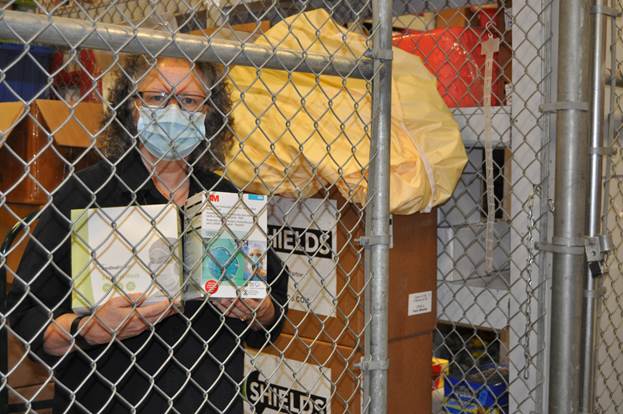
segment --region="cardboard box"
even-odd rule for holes
[[[392,27],[395,29],[403,29],[423,31],[429,30],[435,28],[435,14],[431,12],[424,12],[426,13],[411,14],[407,14],[399,16],[394,17],[392,21]],[[365,22],[372,24],[371,18]]]
[[[388,375],[388,413],[402,413],[425,414],[432,412],[432,395],[431,391],[432,383],[431,373],[432,369],[432,332],[389,341],[389,346],[388,350],[390,359]]]
[[[70,170],[70,164],[85,153],[92,143],[99,128],[103,113],[101,104],[83,103],[76,106],[73,114],[64,102],[49,100],[36,100],[27,109],[23,104],[14,102],[0,103],[0,135],[5,136],[6,140],[0,149],[0,165],[4,165],[0,173],[0,191],[5,192],[7,202],[30,204],[44,204],[48,198],[46,192],[54,190]],[[76,171],[98,160],[94,153],[88,153],[73,167]],[[30,112],[23,116],[26,109]]]
[[[28,357],[24,346],[21,340],[17,337],[9,332],[8,337],[8,382],[11,388],[20,388],[33,386],[42,384],[53,375],[51,372],[41,364]]]
[[[51,401],[54,397],[54,383],[48,383],[44,385],[37,385],[25,387],[14,388],[9,391],[9,409],[13,412],[23,413],[27,410],[21,410],[17,411],[17,405],[24,405],[28,400],[35,403],[32,405],[33,411],[38,414],[52,414],[52,408],[38,408],[42,405],[36,405],[45,403],[45,407],[51,407],[52,401]]]
[[[145,294],[145,304],[159,302],[167,299],[176,300],[180,298],[183,284],[182,267],[182,245],[178,241],[181,226],[177,208],[169,203],[141,206],[127,206],[70,210],[73,227],[71,238],[72,308],[77,315],[89,314],[112,297],[128,294]]]
[[[467,27],[469,24],[471,14],[469,8],[448,8],[438,11],[436,14],[435,24],[436,28],[449,27]]]
[[[289,310],[284,327],[286,333],[312,339],[317,338],[326,342],[336,342],[342,345],[355,346],[359,343],[357,337],[363,325],[363,248],[354,240],[363,235],[363,224],[356,208],[342,200],[316,198],[297,201],[288,199],[272,200],[269,210],[269,243],[290,269],[289,290]]]
[[[267,272],[267,208],[267,199],[265,195],[249,194],[242,195],[224,192],[201,192],[189,198],[184,207],[186,233],[182,235],[184,239],[184,261],[189,280],[186,299],[194,299],[208,296],[214,298],[240,298],[262,299],[267,296],[266,276]]]
[[[265,414],[282,413],[313,414],[344,413],[361,414],[361,399],[362,375],[356,364],[360,363],[362,352],[358,349],[320,341],[314,341],[283,334],[262,352],[248,348],[245,357],[245,381],[242,386],[245,399],[245,413],[261,412]],[[388,413],[430,413],[432,404],[431,383],[432,333],[389,341],[388,400]]]
[[[361,354],[358,350],[336,344],[293,337],[283,333],[273,345],[269,345],[262,351],[247,348],[245,356],[245,381],[242,386],[242,393],[245,398],[245,413],[295,413],[299,414],[326,413],[360,413],[360,393],[361,381],[360,372],[354,365],[360,362]]]
[[[47,201],[46,191],[51,191],[63,180],[69,169],[61,156],[72,162],[92,143],[88,133],[97,131],[103,112],[100,104],[79,104],[75,110],[75,121],[64,103],[60,101],[37,100],[28,107],[19,102],[10,102],[0,103],[0,136],[5,140],[0,149],[0,163],[3,167],[0,172],[0,190],[6,194],[6,201],[0,211],[0,237],[4,238],[16,221],[15,216],[24,217]],[[18,404],[24,402],[16,393],[27,398],[33,397],[51,374],[45,367],[27,357],[22,342],[9,332],[8,339],[8,383],[13,390],[9,394],[10,404]],[[27,242],[22,233],[14,242],[7,260],[8,265],[6,275],[9,290],[16,269]],[[49,384],[37,395],[36,400],[49,399],[53,397],[53,385]],[[75,166],[78,170],[94,160],[93,156],[87,156]],[[52,146],[47,135],[48,131],[53,134]]]
[[[285,200],[274,203],[269,209],[269,241],[290,269],[291,275],[289,288],[290,306],[284,328],[286,333],[352,347],[361,344],[360,336],[364,325],[364,249],[357,240],[364,235],[364,216],[360,207],[346,202],[338,194],[331,197],[302,200],[297,202]],[[394,217],[393,232],[393,248],[390,252],[389,310],[389,338],[399,338],[432,331],[435,325],[436,249],[436,212]],[[334,254],[325,255],[324,247],[330,247]],[[321,240],[312,245],[310,240]]]
[[[405,216],[393,216],[393,247],[390,251],[389,310],[389,340],[430,333],[435,329],[436,321],[436,310],[437,228],[437,213],[435,209],[430,213],[421,213]]]

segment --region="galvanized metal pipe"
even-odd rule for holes
[[[587,236],[592,237],[598,236],[601,232],[602,170],[602,155],[600,151],[603,145],[604,87],[605,46],[606,15],[594,13],[591,44],[592,48],[592,68],[590,138],[590,147],[594,149],[590,154],[589,162],[588,211],[588,219]],[[584,414],[592,414],[594,409],[594,394],[596,353],[595,332],[598,320],[597,307],[602,278],[600,274],[595,278],[587,268],[585,279],[585,289],[582,328],[580,390],[580,412]],[[595,7],[607,6],[607,1],[595,0]]]
[[[388,314],[389,253],[389,181],[391,102],[392,0],[374,0],[373,5],[373,17],[375,68],[376,76],[373,80],[372,137],[370,154],[371,164],[369,169],[368,202],[366,213],[366,232],[369,242],[366,252],[368,259],[368,273],[367,278],[370,282],[370,329],[365,333],[370,336],[368,367],[364,366],[369,372],[370,414],[387,414]]]
[[[560,33],[558,55],[558,76],[557,99],[559,103],[557,118],[554,232],[552,244],[557,247],[553,253],[553,267],[551,320],[551,345],[549,397],[549,414],[577,414],[579,409],[580,373],[580,335],[583,286],[586,262],[582,247],[586,229],[586,210],[588,163],[588,113],[586,109],[589,100],[590,72],[590,2],[586,0],[561,0],[559,10]]]
[[[97,23],[76,19],[5,10],[0,12],[0,38],[14,39],[21,43],[37,43],[65,47],[89,48],[108,51],[115,53],[148,54],[154,56],[166,56],[187,58],[198,61],[203,61],[231,65],[240,65],[283,70],[370,79],[373,72],[373,61],[367,58],[350,59],[305,53],[289,50],[227,40],[184,34],[174,34],[162,31],[111,24]]]

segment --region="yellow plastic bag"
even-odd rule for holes
[[[233,67],[230,73],[232,95],[234,102],[234,128],[240,145],[236,145],[228,156],[227,177],[245,191],[307,197],[312,196],[322,188],[335,184],[344,197],[358,203],[365,202],[367,190],[367,170],[370,151],[371,95],[364,80],[272,70],[259,70],[248,67]],[[436,80],[417,57],[394,47],[392,101],[390,188],[390,208],[393,214],[410,214],[442,203],[450,197],[467,159],[457,124],[436,89]],[[289,17],[272,28],[255,42],[311,53],[339,56],[354,59],[362,56],[366,48],[364,36],[346,31],[335,23],[323,9]]]

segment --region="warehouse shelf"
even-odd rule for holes
[[[459,125],[463,141],[466,147],[480,147],[484,146],[484,136],[483,132],[485,123],[484,110],[482,107],[465,107],[461,108],[453,108],[452,111],[455,119]],[[493,106],[492,111],[493,146],[498,147],[510,147],[511,143],[511,108],[508,106]]]
[[[474,326],[478,328],[501,330],[509,326],[510,302],[510,295],[508,284],[509,272],[498,272],[494,277],[476,277],[472,279],[451,282],[445,281],[438,281],[437,301],[438,317],[439,322],[447,322]]]

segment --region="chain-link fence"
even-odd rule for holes
[[[434,334],[433,355],[448,363],[443,386],[434,392],[437,412],[498,412],[521,413],[542,412],[545,387],[546,349],[547,258],[536,248],[539,241],[546,238],[551,211],[550,118],[543,110],[550,96],[552,39],[551,25],[552,3],[512,1],[481,5],[455,4],[427,10],[418,18],[404,16],[395,19],[394,26],[403,30],[395,44],[420,56],[438,78],[438,88],[459,124],[469,160],[453,196],[438,212],[437,327]],[[412,3],[398,2],[406,7]]]
[[[607,231],[612,236],[612,252],[608,255],[607,272],[600,283],[600,290],[598,294],[600,316],[596,339],[597,347],[595,405],[596,412],[603,413],[615,413],[621,411],[622,403],[623,383],[620,376],[621,371],[620,352],[622,343],[621,336],[621,310],[619,298],[621,293],[620,278],[620,260],[619,255],[621,244],[620,214],[621,208],[621,196],[617,169],[621,166],[618,122],[613,120],[609,127],[615,126],[616,129],[608,134],[613,139],[610,145],[616,152],[611,158],[605,173],[608,177],[606,183],[605,190],[609,193],[604,206],[604,221]],[[610,116],[616,118],[616,114],[620,112],[617,93],[617,102],[611,110]]]
[[[3,1],[0,19],[1,54],[2,213],[5,232],[16,222],[2,249],[8,296],[2,307],[2,412],[105,412],[179,412],[295,412],[300,413],[377,412],[386,402],[387,312],[383,312],[388,269],[376,267],[387,259],[389,236],[387,161],[389,107],[380,90],[389,85],[388,52],[389,24],[378,25],[381,2],[299,2],[97,1]],[[434,220],[412,219],[397,234],[434,248]],[[405,366],[418,349],[402,346],[399,352]],[[396,331],[410,338],[413,318]],[[422,262],[434,270],[434,253]],[[366,342],[370,328],[378,335]]]
[[[598,317],[595,330],[595,360],[593,369],[595,373],[595,388],[592,402],[596,413],[616,413],[622,409],[623,382],[621,378],[621,356],[622,343],[621,328],[622,316],[620,298],[622,288],[620,279],[621,265],[620,253],[621,245],[621,195],[620,178],[621,158],[620,135],[621,111],[620,98],[621,24],[620,11],[622,7],[620,2],[604,3],[613,8],[606,21],[605,43],[607,47],[605,57],[606,90],[605,97],[604,138],[603,146],[607,149],[604,165],[604,180],[602,209],[600,217],[604,231],[612,241],[605,268],[606,272],[595,284]]]
[[[556,253],[576,255],[584,241],[551,238],[555,233],[556,113],[587,110],[582,102],[556,101],[558,3],[546,1],[392,2],[312,0],[308,2],[93,0],[89,1],[4,1],[0,18],[0,161],[0,222],[7,237],[2,247],[4,283],[0,344],[0,410],[14,412],[138,412],[377,413],[548,412],[552,272],[556,275]],[[597,412],[618,413],[623,396],[617,250],[620,244],[618,175],[620,152],[608,163],[605,214],[615,250],[609,255],[598,319],[595,403]],[[618,91],[613,87],[608,132],[612,147],[618,149]],[[593,10],[596,15],[615,13],[601,5]],[[619,73],[616,53],[613,62],[610,73]],[[619,17],[613,36],[620,42]]]

